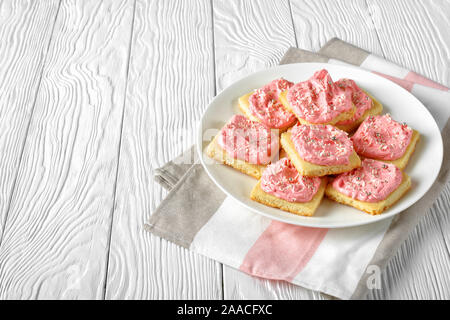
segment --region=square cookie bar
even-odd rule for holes
[[[392,164],[387,164],[383,162],[369,159],[365,159],[361,167],[350,172],[339,175],[327,186],[325,193],[327,197],[337,202],[356,208],[372,215],[378,215],[397,202],[411,187],[411,181],[410,177]]]
[[[352,93],[350,88],[340,86],[332,80],[327,70],[323,69],[314,73],[312,77],[305,81],[297,83],[285,91],[280,94],[280,100],[286,109],[296,115],[301,124],[335,124],[339,122],[352,119],[356,111],[356,107],[352,100]]]
[[[266,205],[299,215],[306,216],[312,216],[322,200],[327,182],[327,178],[311,177],[307,177],[301,176],[288,158],[285,157],[267,166],[260,180],[253,189],[250,196],[252,200]]]
[[[405,168],[415,149],[420,137],[419,133],[405,124],[402,124],[394,120],[389,114],[374,116],[367,117],[352,137],[353,144],[356,151],[361,157],[383,161],[387,163],[392,163],[401,169]]]
[[[242,115],[234,115],[226,125],[221,129],[208,146],[205,153],[211,158],[236,169],[257,179],[261,177],[262,172],[266,166],[274,158],[279,154],[279,139],[278,135],[258,122],[251,121]]]
[[[294,114],[286,110],[279,100],[279,94],[293,85],[293,83],[281,78],[280,79],[276,79],[262,87],[239,98],[238,103],[240,109],[246,117],[253,121],[257,121],[272,129],[276,129],[283,133],[285,131],[294,124],[297,120]]]
[[[296,112],[294,108],[292,107],[287,98],[288,90],[282,92],[279,97],[280,101],[286,109],[287,110],[295,115],[300,123],[308,125],[309,124],[318,124],[318,123],[308,121],[307,119],[303,118],[304,117],[297,112]],[[356,109],[356,108],[352,103],[353,107],[348,111],[342,112],[342,113],[338,115],[334,118],[329,120],[330,121],[321,122],[320,124],[330,124],[334,125],[339,122],[341,121],[350,120],[354,116]]]
[[[229,166],[233,167],[233,168],[242,172],[257,179],[261,177],[262,173],[266,167],[265,165],[252,164],[243,160],[235,158],[228,154],[217,142],[218,136],[216,136],[207,147],[206,153],[209,157]]]
[[[355,131],[364,120],[370,116],[378,115],[382,113],[383,107],[381,103],[371,95],[368,92],[364,91],[365,94],[370,98],[372,102],[372,106],[368,109],[363,112],[363,114],[356,119],[350,123],[346,123],[349,121],[340,122],[336,123],[336,127],[342,130],[347,132],[351,132]],[[358,111],[358,104],[356,104],[357,111],[355,115],[357,115]]]
[[[411,140],[406,149],[404,153],[399,159],[393,160],[382,160],[387,163],[391,163],[395,165],[400,169],[404,169],[407,165],[409,161],[415,150],[417,144],[420,139],[420,135],[419,132],[413,129],[413,134],[412,132]]]
[[[291,202],[277,197],[271,194],[264,192],[261,188],[261,182],[259,181],[253,189],[251,193],[251,199],[258,202],[268,206],[276,208],[295,214],[303,216],[313,216],[315,212],[319,206],[323,198],[326,185],[326,178],[322,178],[321,185],[317,192],[311,200],[307,202]]]
[[[347,137],[346,133],[338,129],[328,125],[324,127],[330,130],[330,136],[327,140],[333,140],[337,131],[339,138],[335,140],[338,144],[340,142],[344,143],[347,150],[348,161],[343,164],[320,164],[309,159],[307,161],[305,156],[300,155],[293,140],[293,134],[299,137],[308,139],[311,138],[302,132],[297,132],[299,126],[295,126],[290,130],[282,134],[280,140],[283,150],[285,151],[300,174],[306,176],[321,176],[337,174],[349,171],[360,166],[361,162],[360,158],[353,149],[350,139]],[[318,159],[322,155],[332,159],[334,155],[325,149],[327,146],[327,142],[321,140],[322,136],[317,138],[317,143],[325,145],[323,150],[312,149],[311,152],[313,157],[316,152]],[[308,126],[315,130],[318,126],[310,126]]]

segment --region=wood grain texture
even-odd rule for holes
[[[27,134],[27,130],[40,81],[41,74],[59,5],[59,0],[51,1],[11,1],[0,1],[0,135],[0,242],[5,222],[11,194],[16,177],[24,142]]]
[[[222,278],[221,265],[152,235],[142,229],[145,223],[166,193],[153,179],[154,170],[194,144],[196,126],[202,112],[214,95],[213,43],[212,34],[211,5],[209,1],[172,1],[137,1],[123,132],[111,244],[106,299],[220,299],[222,295]]]
[[[216,81],[218,91],[222,90],[239,79],[255,71],[277,65],[288,48],[296,45],[288,1],[274,1],[270,0],[256,1],[234,1],[213,0],[214,14],[215,48]]]
[[[185,250],[143,231],[143,224],[167,193],[152,178],[154,170],[190,146],[194,142],[196,122],[213,95],[247,74],[275,65],[290,45],[316,51],[332,37],[338,37],[450,86],[450,4],[447,0],[408,1],[357,0],[353,1],[257,0],[136,1],[67,1],[49,0],[43,1],[0,1],[0,152],[0,287],[0,298],[99,298],[118,299],[172,299],[176,298],[221,299],[323,299],[320,294],[284,282],[257,279]],[[450,216],[450,185],[441,196],[391,261],[382,276],[382,289],[369,292],[368,299],[450,299]],[[127,81],[127,66],[130,58],[130,68]]]
[[[429,1],[411,0],[404,0],[392,2],[367,0],[367,3],[379,37],[383,52],[387,59],[406,67],[445,85],[450,87],[450,39],[449,35],[450,27],[450,2],[446,0],[433,0]]]
[[[291,0],[292,15],[296,32],[298,47],[304,49],[313,51],[317,51],[327,42],[332,38],[336,37],[354,44],[362,48],[381,55],[382,51],[372,19],[365,0],[341,1],[337,0],[325,1]]]
[[[384,1],[368,1],[368,6],[373,17],[384,55],[388,59],[426,76],[445,85],[450,86],[450,41],[448,34],[450,27],[450,5],[448,1],[434,0],[436,1],[396,1],[391,3]],[[369,298],[386,299],[450,299],[450,281],[448,273],[450,269],[450,221],[449,214],[450,185],[447,185],[441,195],[407,240],[402,245],[387,267],[382,278],[383,282],[383,290],[375,290],[369,294]]]
[[[103,297],[109,234],[113,204],[113,195],[125,89],[133,6],[133,1],[62,1],[43,74],[16,184],[13,194],[0,252],[0,299],[22,298],[94,299]]]
[[[381,276],[382,284],[382,290],[372,290],[367,297],[371,299],[444,299],[448,300],[450,297],[450,280],[448,275],[450,255],[449,257],[449,249],[448,234],[450,229],[450,225],[448,215],[450,211],[450,185],[447,185],[442,194],[437,201],[407,239],[401,246],[397,253],[391,260]]]
[[[219,92],[240,78],[256,71],[276,65],[289,47],[295,45],[295,39],[288,1],[245,1],[236,0],[232,1],[213,1],[214,13],[216,84]],[[303,299],[320,298],[320,294],[282,281],[274,281],[256,278],[224,265],[223,269],[224,299]]]

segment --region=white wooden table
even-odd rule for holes
[[[276,64],[290,45],[317,51],[326,41],[336,36],[450,86],[450,0],[404,1],[360,0],[355,1],[265,0],[260,1],[220,0],[136,0],[71,0],[2,0],[0,7],[0,298],[127,299],[197,298],[202,299],[320,299],[320,294],[285,283],[256,279],[155,237],[143,230],[143,223],[167,193],[152,179],[154,170],[193,144],[196,124],[211,98],[234,81],[250,73]],[[382,289],[370,292],[368,299],[450,298],[450,186],[390,262],[382,277]]]

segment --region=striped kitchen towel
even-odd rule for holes
[[[172,242],[254,276],[270,279],[283,280],[342,299],[364,298],[368,290],[377,286],[371,273],[379,272],[434,202],[449,179],[450,159],[450,126],[448,122],[450,111],[450,93],[448,88],[400,67],[377,56],[337,39],[332,39],[317,53],[294,48],[289,49],[282,60],[282,64],[302,62],[323,62],[356,65],[381,75],[399,84],[416,96],[427,106],[441,128],[444,142],[444,157],[443,166],[436,182],[426,195],[414,205],[394,218],[363,226],[341,229],[325,229],[296,226],[274,221],[250,211],[228,197],[212,182],[196,159],[197,155],[194,147],[156,171],[155,179],[170,191],[145,226],[148,231]]]

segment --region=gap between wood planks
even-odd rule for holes
[[[20,165],[22,163],[24,151],[27,140],[30,127],[33,117],[37,99],[41,86],[44,68],[46,64],[49,50],[53,38],[56,22],[60,11],[62,0],[59,0],[58,7],[54,18],[51,32],[46,49],[44,53],[44,60],[41,68],[37,86],[32,105],[28,122],[26,128],[25,133],[25,137],[22,144],[19,159],[18,164],[13,182],[10,190],[11,190],[6,209],[5,216],[2,222],[2,229],[0,233],[0,251],[1,249],[4,232],[6,228],[7,221],[13,196],[16,189],[16,184],[18,176]]]
[[[124,91],[123,103],[120,127],[120,135],[118,148],[117,155],[117,164],[115,172],[115,177],[113,191],[113,198],[111,212],[111,218],[107,243],[106,264],[106,268],[104,278],[104,283],[103,288],[102,299],[105,300],[107,285],[109,265],[110,255],[110,250],[112,234],[114,218],[115,209],[116,205],[116,197],[118,174],[120,160],[122,141],[124,118],[125,111],[128,83],[129,72],[130,66],[133,37],[134,27],[136,8],[136,4],[137,0],[134,0],[133,5],[133,13],[131,23],[131,29],[129,39],[128,55],[126,71],[126,79]]]
[[[386,59],[386,54],[385,54],[383,46],[376,26],[375,21],[373,18],[373,16],[368,3],[368,0],[365,0],[366,7],[368,12],[371,19],[372,25],[374,29],[375,33],[377,37],[377,40],[380,46],[382,52],[382,56]]]

